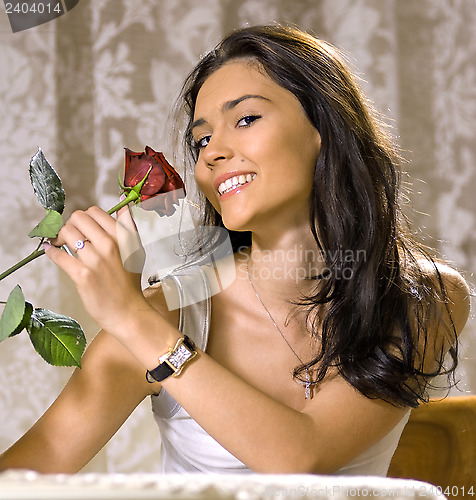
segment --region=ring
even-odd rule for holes
[[[74,247],[74,251],[77,252],[85,247],[85,244],[87,240],[77,240]]]

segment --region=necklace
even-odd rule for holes
[[[303,366],[304,363],[288,341],[282,331],[277,324],[270,312],[266,306],[263,302],[254,285],[251,279],[249,271],[249,264],[247,261],[247,274],[249,282],[257,298],[266,312],[270,319],[273,324],[294,355],[299,361]],[[309,371],[309,367],[305,369],[306,378],[306,382],[299,382],[299,384],[304,386],[305,390],[305,399],[312,398],[313,396],[312,391],[312,387],[314,384],[311,380]]]

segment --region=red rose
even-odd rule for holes
[[[133,187],[141,181],[149,171],[149,173],[146,180],[140,192],[142,202],[154,197],[154,202],[149,202],[145,204],[144,208],[151,210],[155,210],[162,214],[169,215],[173,214],[175,210],[174,205],[177,204],[179,199],[185,197],[185,189],[183,181],[161,152],[156,152],[148,146],[145,146],[145,153],[137,153],[125,148],[125,168],[124,185],[127,187]]]

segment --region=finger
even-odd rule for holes
[[[45,251],[45,255],[53,262],[70,276],[70,277],[74,282],[74,277],[77,276],[82,267],[82,265],[72,256],[71,256],[66,252],[61,249],[54,246],[49,243],[44,243],[43,247]]]
[[[86,218],[81,217],[81,222],[83,222],[90,225],[91,230],[95,231],[100,228],[107,233],[111,237],[115,238],[116,228],[116,219],[110,215],[105,211],[99,207],[93,206],[86,210],[84,213],[86,215],[90,218],[90,221]],[[97,224],[95,225],[90,223],[93,221]]]
[[[128,205],[119,210],[117,214],[117,220],[99,207],[92,207],[86,211],[86,214],[94,221],[117,243],[119,243],[119,235],[124,235],[125,233],[129,233],[131,238],[140,242],[140,240],[137,228]],[[80,228],[91,242],[92,240],[85,231],[89,230],[85,227]],[[95,229],[92,224],[90,227],[91,231]],[[94,237],[92,233],[90,237]]]
[[[96,210],[89,209],[85,212],[81,211],[75,211],[61,230],[57,238],[51,241],[56,246],[60,246],[66,243],[71,247],[79,239],[84,240],[88,240],[96,245],[100,247],[105,245],[112,239],[116,239],[115,230],[115,220],[96,206]]]
[[[117,213],[117,221],[126,229],[134,233],[138,232],[137,226],[134,219],[129,206],[127,206],[120,209]]]
[[[88,239],[75,227],[71,224],[68,223],[64,225],[56,239],[50,241],[53,245],[57,247],[61,247],[68,252],[73,256],[72,252],[76,253],[78,250],[83,248],[81,244]]]
[[[117,236],[117,241],[122,261],[124,266],[127,271],[135,273],[140,273],[142,272],[145,260],[145,254],[137,227],[130,211],[128,207],[125,207],[118,212],[118,217],[116,226]]]

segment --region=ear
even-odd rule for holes
[[[320,151],[321,148],[321,135],[317,129],[316,127],[315,129],[315,133],[314,133],[316,144],[316,145]]]

